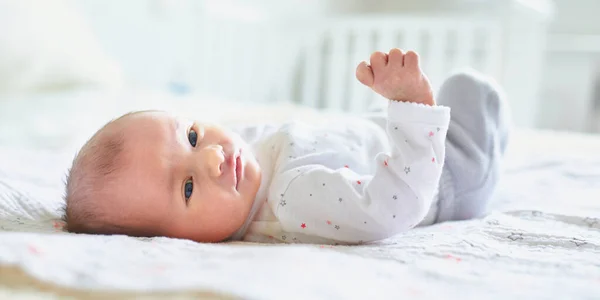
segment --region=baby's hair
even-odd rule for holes
[[[122,130],[114,130],[111,125],[128,116],[139,112],[132,112],[111,121],[105,125],[88,140],[76,155],[65,179],[65,193],[62,219],[65,223],[66,231],[74,233],[107,234],[121,233],[126,230],[117,224],[112,224],[103,214],[104,209],[98,209],[103,199],[110,196],[109,191],[120,169],[125,162],[122,154],[125,142]]]

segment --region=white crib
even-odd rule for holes
[[[546,11],[522,5],[519,1],[505,1],[506,5],[491,14],[471,14],[467,12],[413,14],[409,12],[389,14],[357,14],[330,16],[311,16],[291,15],[283,19],[268,19],[254,11],[241,13],[247,18],[208,14],[203,17],[202,59],[199,63],[206,72],[198,78],[202,89],[218,95],[242,101],[288,101],[316,108],[352,112],[362,112],[376,96],[355,79],[354,70],[359,61],[368,60],[370,52],[378,50],[386,51],[394,47],[417,50],[422,57],[423,67],[437,90],[444,77],[457,68],[469,67],[495,78],[505,89],[513,106],[513,120],[520,126],[534,126],[538,103],[538,93],[545,42]]]
[[[385,51],[395,47],[416,50],[422,58],[424,68],[436,91],[444,77],[455,68],[461,66],[470,66],[488,74],[499,75],[502,56],[501,41],[501,31],[498,25],[484,20],[462,20],[439,17],[434,18],[391,16],[371,16],[367,17],[350,17],[333,19],[312,29],[308,33],[301,37],[299,49],[298,66],[301,75],[299,91],[289,96],[296,101],[306,105],[328,109],[339,109],[352,112],[364,111],[370,103],[374,94],[355,80],[354,69],[361,60],[368,60],[371,53],[378,50]]]

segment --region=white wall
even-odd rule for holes
[[[599,113],[594,111],[594,101],[600,103],[600,95],[594,93],[600,81],[600,18],[598,12],[600,12],[600,1],[594,0],[554,0],[556,7],[556,14],[549,28],[549,37],[548,52],[545,59],[541,98],[543,109],[540,117],[540,127],[552,129],[582,131],[599,131],[596,124],[600,121],[597,117]]]

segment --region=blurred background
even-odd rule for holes
[[[70,0],[0,0],[0,122],[3,134],[15,133],[7,119],[36,124],[27,126],[36,130],[49,130],[52,126],[49,115],[66,110],[75,112],[68,118],[130,100],[123,96],[108,100],[109,96],[124,91],[144,91],[151,98],[177,102],[192,99],[219,99],[253,105],[272,105],[286,103],[320,109],[347,112],[361,112],[377,98],[354,79],[354,67],[374,50],[386,51],[393,47],[418,50],[423,60],[423,66],[436,88],[449,73],[464,67],[473,68],[493,78],[504,88],[512,107],[513,120],[517,126],[526,128],[594,132],[600,131],[600,30],[600,0],[326,0]],[[82,116],[72,122],[86,122]],[[102,91],[102,97],[89,91]]]

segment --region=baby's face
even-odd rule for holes
[[[120,125],[125,138],[124,153],[127,162],[119,176],[115,190],[119,200],[114,209],[120,210],[117,214],[124,226],[134,226],[139,230],[153,234],[194,240],[202,242],[214,242],[223,240],[239,229],[248,216],[260,184],[261,175],[258,164],[246,143],[236,134],[220,127],[176,118],[166,113],[153,112],[136,114],[128,118]]]

